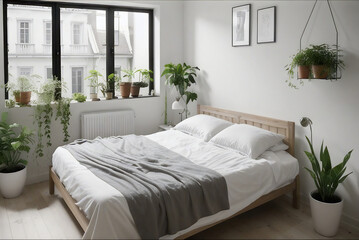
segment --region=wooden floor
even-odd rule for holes
[[[5,199],[0,196],[0,239],[65,239],[79,239],[82,235],[82,230],[69,211],[62,199],[58,195],[50,196],[48,193],[48,182],[27,186],[22,196],[15,199]],[[320,239],[324,238],[319,235],[313,230],[311,218],[307,209],[296,210],[291,208],[291,204],[284,199],[278,199],[221,224],[194,236],[190,239]],[[348,239],[359,239],[359,231],[352,229],[351,231],[342,227],[335,238]]]

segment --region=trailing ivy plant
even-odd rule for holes
[[[70,136],[68,130],[69,123],[71,114],[70,107],[71,98],[62,98],[58,100],[57,105],[57,111],[55,120],[60,119],[60,121],[63,127],[63,131],[64,137],[63,142],[68,142]]]
[[[51,137],[51,121],[54,114],[54,111],[51,105],[52,102],[57,102],[56,115],[55,120],[60,119],[63,126],[64,138],[64,142],[67,142],[69,137],[68,128],[71,113],[70,112],[70,103],[71,99],[63,99],[55,100],[55,94],[57,89],[62,89],[63,92],[66,92],[66,86],[55,77],[52,79],[47,79],[40,87],[36,92],[38,96],[38,99],[34,114],[34,120],[38,127],[37,136],[38,140],[35,152],[38,157],[44,156],[43,150],[44,146],[43,141],[43,137],[46,137],[47,140],[46,145],[48,147],[52,146]]]

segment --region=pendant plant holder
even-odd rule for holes
[[[335,38],[336,42],[334,46],[334,49],[329,49],[332,54],[334,54],[334,57],[335,61],[333,61],[328,65],[330,66],[322,66],[318,64],[313,63],[311,68],[312,74],[314,79],[324,79],[337,80],[341,78],[341,71],[344,67],[344,62],[340,59],[341,55],[339,55],[340,49],[339,51],[338,38],[338,32],[336,24],[332,10],[329,0],[326,0],[335,30]],[[316,0],[313,6],[308,19],[306,23],[303,31],[300,38],[300,51],[302,51],[302,40],[305,32],[307,28],[309,22],[312,16],[314,10],[317,4],[318,0]],[[300,77],[299,70],[298,71],[297,79],[301,79]],[[322,44],[321,46],[325,45],[326,44]]]

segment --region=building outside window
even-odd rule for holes
[[[81,44],[81,24],[77,23],[73,23],[72,26],[72,34],[73,44],[77,45]]]
[[[45,44],[49,44],[48,45],[52,43],[52,25],[51,21],[46,21],[44,24],[45,31],[44,29],[45,35]]]
[[[72,93],[82,93],[82,87],[84,72],[84,68],[82,67],[72,67]]]
[[[32,74],[32,67],[18,67],[18,75],[21,76],[31,76]]]
[[[27,44],[30,43],[30,22],[28,21],[19,21],[19,43]]]

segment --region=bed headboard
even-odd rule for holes
[[[268,130],[272,132],[280,134],[285,136],[284,142],[289,146],[288,153],[294,156],[295,131],[295,123],[293,122],[275,119],[262,116],[255,115],[244,113],[227,110],[217,108],[209,106],[202,105],[198,105],[198,114],[204,114],[209,115],[229,121],[234,123],[247,124],[251,125]]]

